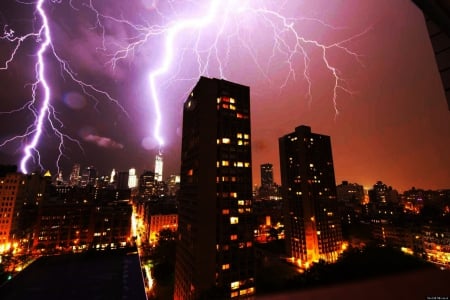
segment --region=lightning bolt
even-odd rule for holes
[[[4,27],[4,32],[0,39],[15,44],[11,53],[2,66],[0,66],[0,70],[8,70],[9,66],[14,60],[18,52],[25,41],[34,38],[38,46],[36,54],[35,75],[35,80],[31,85],[31,100],[21,107],[12,111],[4,112],[0,112],[0,114],[11,114],[27,109],[31,112],[34,117],[34,122],[26,128],[24,133],[5,140],[0,144],[0,148],[14,141],[19,140],[23,141],[23,154],[20,164],[20,169],[24,174],[28,173],[27,165],[31,158],[43,169],[45,169],[41,162],[40,154],[38,150],[38,145],[45,128],[45,124],[48,124],[50,129],[59,141],[58,146],[58,155],[56,160],[56,164],[59,174],[60,170],[60,159],[64,156],[63,152],[65,139],[73,142],[82,150],[83,150],[79,141],[64,133],[59,129],[63,127],[63,123],[58,117],[54,108],[51,104],[51,88],[46,75],[47,70],[45,56],[50,53],[53,57],[60,65],[62,71],[74,82],[79,85],[83,92],[98,103],[98,99],[94,94],[103,96],[120,107],[125,114],[127,114],[124,108],[108,93],[95,87],[95,86],[78,79],[76,75],[72,70],[68,62],[61,58],[54,48],[48,18],[44,6],[44,0],[38,0],[36,3],[36,13],[42,24],[36,32],[31,32],[21,36],[16,36],[15,31],[7,26]],[[55,3],[60,3],[60,1],[51,0]],[[71,0],[69,4],[73,7]]]
[[[343,52],[362,65],[361,56],[349,47],[352,42],[367,33],[370,28],[337,41],[323,42],[302,32],[302,28],[313,25],[335,31],[342,30],[316,18],[286,16],[287,6],[295,1],[252,0],[206,1],[190,1],[174,0],[165,2],[161,7],[154,5],[152,11],[142,24],[128,20],[121,12],[119,17],[104,13],[94,0],[84,0],[79,7],[75,7],[72,0],[67,1],[77,15],[83,8],[88,10],[95,15],[94,27],[99,30],[102,41],[102,50],[110,56],[108,62],[114,70],[120,61],[130,58],[140,50],[150,48],[154,51],[160,50],[160,57],[153,52],[154,60],[147,73],[149,89],[149,108],[155,117],[149,127],[161,153],[165,142],[163,136],[163,116],[161,105],[164,101],[162,90],[177,82],[189,82],[192,88],[199,76],[216,76],[227,79],[233,56],[246,54],[257,73],[271,84],[282,89],[293,80],[297,80],[299,70],[297,66],[299,61],[302,67],[301,74],[307,85],[306,98],[311,102],[313,98],[313,79],[311,72],[312,52],[319,53],[320,61],[332,79],[332,92],[331,101],[337,117],[339,113],[337,100],[339,91],[352,94],[339,69],[330,57],[330,52]],[[3,142],[0,147],[15,140],[28,140],[23,150],[24,155],[21,161],[21,169],[26,172],[26,166],[31,157],[40,163],[38,145],[44,123],[49,124],[50,128],[59,139],[60,158],[63,154],[64,140],[71,140],[81,147],[79,142],[60,131],[62,124],[50,103],[51,97],[51,90],[45,74],[46,68],[44,56],[49,54],[61,65],[61,69],[92,98],[97,99],[94,95],[99,95],[115,103],[126,113],[125,109],[107,93],[78,79],[66,61],[60,57],[53,46],[51,34],[46,14],[43,6],[44,0],[39,0],[36,4],[36,11],[42,24],[39,30],[16,38],[13,30],[6,28],[1,38],[14,44],[12,53],[0,69],[4,70],[12,63],[18,50],[25,40],[35,38],[40,46],[37,53],[36,80],[32,86],[32,101],[17,110],[29,109],[35,117],[35,122],[26,129],[25,133]],[[114,23],[126,28],[127,35],[119,44],[111,42],[107,37],[109,23]],[[184,65],[188,62],[196,64],[194,70],[186,74]],[[260,43],[269,46],[270,50],[266,53],[256,47]],[[273,74],[281,69],[284,75],[281,81],[277,80]],[[54,5],[62,1],[52,0]],[[42,95],[38,100],[38,89]],[[36,108],[39,101],[40,107]]]
[[[138,38],[133,42],[113,53],[111,62],[114,66],[118,61],[127,57],[139,47],[145,45],[152,36],[163,36],[162,53],[164,53],[160,65],[152,68],[148,74],[151,98],[155,119],[153,126],[153,135],[161,150],[164,143],[161,131],[161,127],[163,123],[161,109],[162,98],[159,93],[161,87],[177,80],[195,81],[201,75],[209,76],[213,64],[217,65],[216,73],[222,78],[226,78],[226,69],[232,49],[232,38],[236,38],[239,42],[240,47],[247,51],[256,67],[268,81],[272,82],[270,66],[278,54],[285,58],[281,63],[288,67],[285,76],[279,88],[284,88],[290,80],[296,80],[297,72],[293,62],[299,55],[303,61],[303,77],[307,83],[307,100],[312,101],[312,87],[313,83],[310,73],[310,58],[308,47],[320,51],[323,64],[333,78],[332,95],[332,101],[336,116],[339,114],[337,99],[339,90],[347,93],[353,94],[340,74],[339,70],[329,59],[328,52],[335,50],[340,50],[352,57],[362,65],[360,55],[346,46],[354,40],[367,33],[370,28],[342,40],[328,44],[304,37],[297,28],[301,22],[308,22],[336,30],[341,29],[314,18],[290,18],[285,16],[277,10],[271,9],[264,5],[264,1],[227,1],[211,0],[207,9],[198,9],[205,14],[190,17],[175,13],[175,18],[166,25],[140,26],[127,21],[100,14],[91,1],[89,7],[97,12],[98,21],[102,18],[116,21],[129,26],[136,31]],[[262,58],[268,62],[266,66],[262,66],[253,46],[245,38],[242,34],[247,24],[252,20],[258,20],[271,30],[267,38],[272,41],[272,52],[270,57]],[[179,78],[178,73],[182,67],[174,62],[176,57],[184,58],[190,50],[193,54],[192,58],[197,64],[197,72],[190,78]],[[202,37],[209,32],[213,32],[214,37],[210,39],[209,45],[201,47]],[[190,47],[182,47],[178,45],[182,35],[191,37],[188,43]],[[165,83],[161,78],[168,75],[174,68],[177,69]],[[282,9],[288,1],[274,3]],[[225,46],[221,49],[221,41],[225,41]],[[158,10],[158,14],[165,16],[164,12]],[[258,30],[257,26],[252,30]]]

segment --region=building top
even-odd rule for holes
[[[120,299],[126,299],[147,300],[138,254],[133,252],[128,253],[123,250],[107,251],[66,255],[41,257],[6,284],[0,288],[0,300],[37,299],[58,300],[63,299],[67,300],[92,299],[118,299],[118,294]]]

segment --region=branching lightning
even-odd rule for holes
[[[96,22],[94,26],[100,30],[103,51],[110,54],[109,63],[114,70],[118,62],[131,57],[139,50],[154,51],[159,52],[147,73],[150,103],[149,110],[156,116],[149,126],[161,152],[164,142],[162,130],[164,122],[161,107],[163,101],[161,89],[177,81],[189,81],[193,85],[198,77],[212,75],[227,79],[233,53],[238,55],[245,52],[252,62],[252,67],[268,82],[273,83],[273,67],[282,68],[284,76],[278,86],[282,88],[298,77],[298,60],[302,68],[302,75],[307,85],[307,100],[313,101],[313,79],[311,75],[311,52],[318,52],[322,64],[332,78],[332,102],[336,115],[339,113],[337,101],[339,91],[352,94],[337,66],[331,60],[329,54],[332,50],[342,52],[361,64],[360,55],[349,47],[349,43],[368,32],[366,30],[338,41],[328,43],[305,36],[300,29],[306,24],[338,31],[340,28],[334,27],[319,19],[302,17],[290,17],[285,15],[285,6],[294,1],[254,0],[222,0],[198,1],[176,0],[168,1],[165,8],[155,7],[148,19],[141,24],[127,19],[119,12],[120,18],[102,12],[101,6],[93,0],[84,0],[81,7],[94,14]],[[63,123],[57,117],[51,103],[51,88],[46,78],[45,54],[50,54],[61,66],[62,70],[92,98],[99,95],[117,104],[125,111],[108,93],[78,79],[66,61],[60,57],[53,46],[51,33],[46,13],[43,6],[45,0],[39,0],[36,4],[36,11],[42,24],[38,31],[17,37],[12,29],[6,28],[1,38],[14,44],[13,51],[0,68],[5,71],[13,61],[18,50],[25,40],[34,38],[39,45],[35,67],[36,79],[32,86],[32,99],[24,106],[15,111],[28,109],[35,115],[35,122],[28,127],[25,133],[2,142],[0,147],[15,140],[26,141],[20,166],[23,172],[27,172],[27,163],[32,158],[40,164],[38,147],[45,121],[59,140],[60,159],[63,154],[64,141],[68,139],[81,147],[79,142],[60,131]],[[120,46],[107,43],[105,22],[111,22],[127,28],[128,36]],[[181,71],[186,62],[196,64],[190,74]],[[267,53],[259,51],[255,40],[269,46]],[[71,0],[67,0],[76,15],[80,12],[80,8],[76,8]]]
[[[0,145],[0,147],[17,140],[23,141],[22,150],[23,154],[20,164],[20,170],[24,173],[28,173],[27,164],[31,158],[43,169],[45,168],[41,163],[40,154],[38,149],[38,145],[45,127],[45,123],[49,124],[50,129],[59,141],[58,148],[59,152],[56,162],[59,174],[59,164],[60,160],[63,155],[64,143],[66,139],[73,142],[83,150],[79,141],[64,133],[59,129],[63,127],[63,123],[58,117],[51,103],[51,87],[46,75],[46,62],[45,55],[50,52],[54,58],[61,65],[61,70],[81,88],[85,94],[98,101],[94,93],[101,95],[119,106],[126,115],[125,109],[113,98],[108,93],[78,79],[67,62],[59,56],[54,48],[48,18],[44,6],[44,0],[38,0],[36,3],[36,13],[42,24],[36,32],[32,32],[21,36],[15,36],[14,30],[7,27],[4,28],[4,32],[0,39],[15,44],[11,53],[2,66],[0,66],[0,70],[7,70],[10,64],[15,58],[22,45],[26,40],[34,38],[38,45],[38,49],[36,53],[35,76],[35,81],[31,84],[32,88],[31,100],[20,108],[6,112],[0,112],[0,114],[10,114],[27,109],[32,113],[35,119],[33,124],[29,125],[24,133],[5,140]]]

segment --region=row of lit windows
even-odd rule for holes
[[[246,167],[246,168],[250,167],[250,163],[248,162],[233,162],[233,167]],[[222,162],[217,161],[217,167],[224,166],[230,166],[230,161],[224,160],[220,161]]]
[[[246,295],[250,295],[254,294],[255,290],[252,286],[251,288],[245,289],[242,290],[238,292],[239,291],[233,291],[231,294],[231,298],[234,298],[240,295],[242,296]]]
[[[222,176],[220,177],[216,177],[216,181],[217,183],[222,182],[227,182],[231,181],[232,182],[236,182],[237,179],[236,176]]]
[[[234,104],[236,103],[234,98],[230,97],[218,97],[217,99],[217,103],[219,104],[224,102],[225,103],[229,103]]]
[[[251,213],[252,211],[253,210],[249,207],[245,207],[247,208],[239,208],[238,211],[239,214],[247,213]],[[226,215],[230,214],[230,210],[228,209],[223,209],[222,211],[222,215]]]
[[[228,138],[223,138],[221,139],[217,139],[217,143],[218,145],[223,144],[230,144],[231,142],[232,141]],[[250,142],[247,140],[238,140],[237,143],[238,146],[246,146],[250,145]]]

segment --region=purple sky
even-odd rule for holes
[[[177,35],[173,68],[158,78],[163,121],[165,175],[179,173],[180,143],[180,129],[183,101],[200,74],[217,78],[221,76],[219,64],[215,57],[220,57],[225,79],[251,86],[253,163],[254,184],[259,184],[259,164],[272,163],[275,169],[275,180],[279,182],[278,139],[303,124],[311,126],[313,132],[331,135],[337,183],[346,180],[369,187],[379,179],[401,191],[414,186],[418,188],[450,188],[450,118],[421,11],[408,0],[291,1],[275,1],[247,1],[266,4],[285,17],[296,18],[294,29],[304,37],[326,45],[356,37],[343,45],[359,57],[334,47],[327,51],[328,61],[337,69],[351,95],[340,89],[337,94],[337,116],[333,102],[333,76],[325,67],[319,48],[306,44],[304,49],[310,58],[311,101],[307,98],[308,82],[303,78],[304,62],[301,52],[294,55],[291,61],[297,77],[289,76],[286,52],[279,40],[275,40],[269,21],[281,28],[279,20],[268,14],[242,16],[222,11],[208,27],[201,31],[186,30]],[[66,0],[61,4],[46,1],[55,50],[59,56],[68,62],[77,78],[109,93],[120,105],[113,103],[100,94],[91,92],[97,99],[84,95],[67,75],[61,76],[60,68],[51,55],[47,55],[47,75],[52,86],[52,103],[65,127],[60,127],[61,132],[79,140],[83,150],[75,143],[67,140],[60,166],[67,176],[73,163],[78,161],[83,166],[94,165],[104,174],[115,168],[121,170],[136,166],[137,170],[152,169],[157,146],[152,136],[155,114],[151,100],[147,78],[149,70],[157,68],[167,52],[164,47],[165,35],[155,34],[112,68],[108,63],[113,53],[125,47],[147,32],[141,29],[159,25],[167,26],[184,17],[205,16],[209,2],[195,1],[105,1],[93,1],[99,13],[116,19],[100,17],[104,30],[98,26],[94,12],[83,4],[89,1],[75,1],[73,9]],[[31,89],[29,83],[33,82],[36,43],[31,40],[24,43],[7,70],[0,70],[0,111],[10,111],[21,107],[30,99]],[[0,26],[15,30],[17,36],[40,26],[39,20],[31,21],[33,6],[3,0],[0,5]],[[22,134],[33,121],[33,115],[24,111],[11,114],[0,114],[0,142],[17,134]],[[55,172],[58,143],[47,126],[39,145],[43,166]],[[0,163],[18,163],[22,154],[19,141],[0,147]],[[0,69],[13,49],[13,44],[0,39]],[[293,46],[293,36],[286,33],[282,36],[288,46]],[[212,47],[218,32],[223,29],[216,48]],[[225,27],[219,27],[224,17],[228,20]],[[190,51],[195,44],[201,52]],[[30,160],[29,169],[37,167]],[[131,27],[125,20],[139,26]]]

